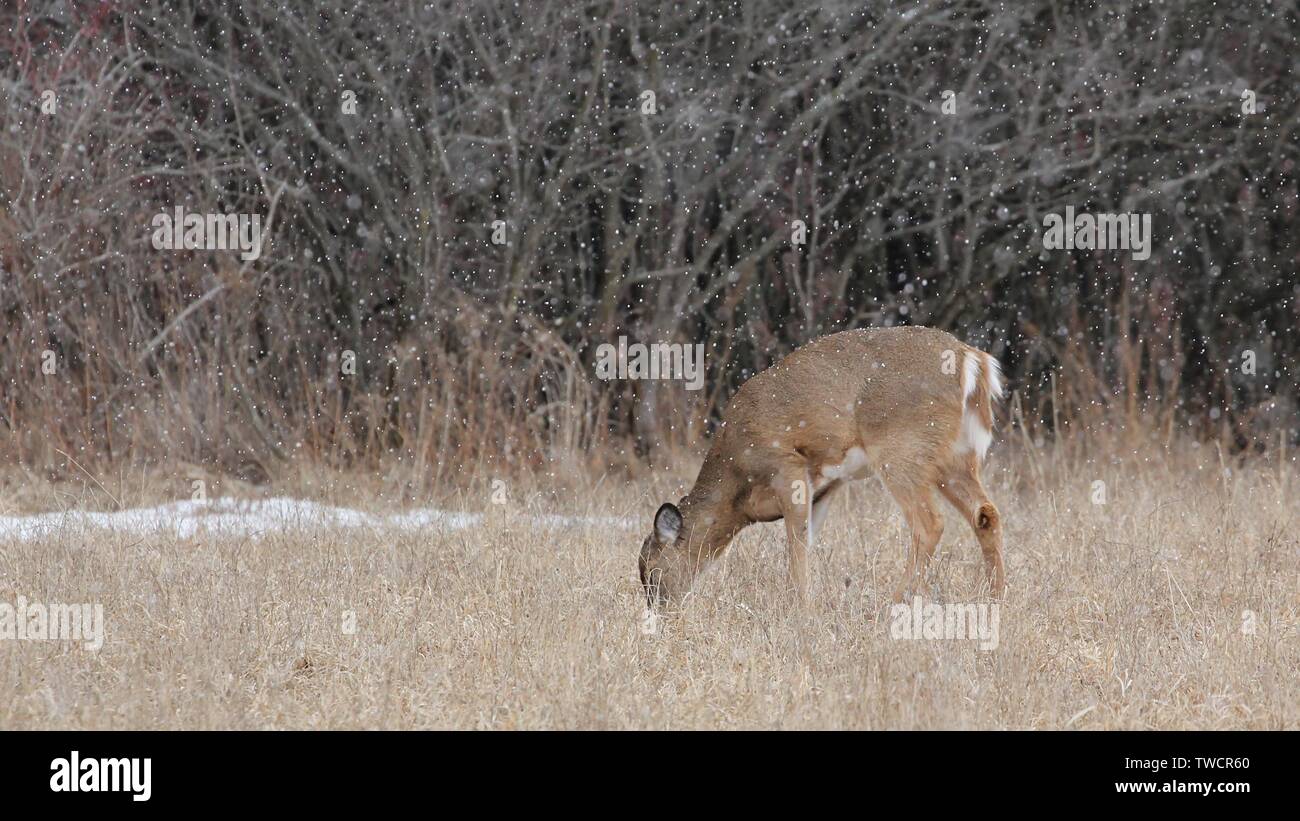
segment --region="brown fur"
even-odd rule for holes
[[[942,331],[921,327],[848,330],[814,340],[746,382],[732,399],[691,492],[676,505],[662,505],[640,556],[641,577],[652,605],[677,598],[688,592],[698,572],[723,552],[737,532],[752,523],[783,519],[786,524],[790,582],[801,599],[807,595],[808,516],[819,519],[829,498],[851,477],[836,475],[837,466],[860,463],[853,449],[860,448],[870,475],[878,476],[902,509],[912,533],[907,575],[895,594],[898,599],[923,578],[943,530],[943,520],[934,503],[937,490],[971,526],[983,551],[990,590],[999,597],[1003,594],[1002,533],[999,514],[980,481],[978,452],[959,449],[964,405],[987,430],[992,430],[994,393],[991,358]],[[963,363],[968,351],[979,358],[978,384],[963,402]]]

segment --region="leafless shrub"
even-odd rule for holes
[[[811,336],[853,325],[916,322],[948,328],[1002,356],[1016,379],[1025,424],[1172,431],[1191,425],[1241,448],[1294,433],[1297,322],[1296,13],[1271,4],[1133,3],[1086,8],[1070,3],[919,2],[900,7],[768,0],[731,6],[603,2],[526,4],[471,0],[407,4],[146,1],[121,7],[69,2],[57,12],[0,11],[0,323],[0,446],[11,458],[44,465],[56,451],[119,459],[175,454],[257,475],[298,454],[349,464],[398,453],[424,482],[447,478],[447,464],[532,464],[633,434],[640,449],[675,444],[701,433],[737,382]],[[591,348],[623,333],[645,340],[707,340],[712,388],[698,401],[670,383],[593,383]],[[261,259],[246,262],[226,252],[156,252],[148,242],[151,216],[179,205],[196,212],[258,213],[272,225]],[[1042,216],[1065,208],[1152,213],[1157,228],[1152,257],[1141,264],[1117,253],[1042,251]],[[55,352],[57,379],[40,373],[43,351]],[[1265,110],[1243,113],[1244,91],[1257,95]],[[1245,349],[1259,362],[1252,376],[1237,367]],[[791,244],[796,219],[807,227],[806,245]],[[56,113],[41,112],[45,90],[55,90]],[[339,370],[344,351],[355,355],[356,373]]]

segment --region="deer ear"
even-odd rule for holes
[[[675,541],[680,531],[683,522],[681,513],[677,507],[670,503],[664,503],[655,514],[654,527],[657,537],[661,542],[670,543]]]

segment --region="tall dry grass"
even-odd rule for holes
[[[860,483],[837,501],[813,555],[811,604],[802,620],[782,591],[784,547],[780,525],[760,525],[745,531],[680,612],[652,636],[639,629],[643,603],[633,567],[642,532],[587,525],[539,530],[530,510],[649,517],[660,500],[675,497],[690,480],[690,464],[634,482],[606,477],[551,495],[545,482],[512,481],[509,505],[493,508],[481,494],[459,502],[489,512],[481,527],[458,531],[266,533],[261,539],[168,538],[74,530],[31,542],[0,542],[0,600],[92,601],[104,604],[108,638],[99,653],[60,643],[0,641],[0,727],[121,728],[444,728],[1213,728],[1294,729],[1299,728],[1300,480],[1291,454],[1235,457],[1212,445],[1153,443],[1085,455],[1014,431],[995,447],[985,474],[1006,525],[1009,592],[1001,613],[998,649],[981,653],[971,642],[891,640],[883,599],[903,570],[905,529],[893,506],[873,483]],[[951,516],[936,561],[933,596],[948,602],[969,601],[979,581],[979,553],[965,526]],[[304,475],[273,488],[376,509],[402,506],[375,480],[364,493],[357,475]],[[112,486],[127,507],[168,497],[165,476]],[[35,481],[24,504],[76,503],[77,489]],[[341,628],[345,610],[357,614],[354,635]],[[1105,482],[1105,504],[1096,504],[1096,481]],[[89,479],[81,507],[95,502]]]

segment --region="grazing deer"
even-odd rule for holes
[[[987,496],[978,469],[992,438],[993,404],[1002,394],[999,364],[991,355],[960,342],[948,333],[923,326],[851,330],[818,338],[747,381],[730,402],[691,492],[676,504],[661,505],[639,556],[640,578],[652,608],[687,594],[699,572],[724,550],[738,531],[752,523],[785,519],[790,581],[802,602],[807,594],[806,552],[825,516],[829,500],[845,482],[876,474],[899,505],[912,532],[908,572],[894,595],[897,602],[924,576],[944,527],[935,503],[936,489],[972,527],[982,550],[989,588],[997,598],[1003,595],[1002,531],[998,510]]]

